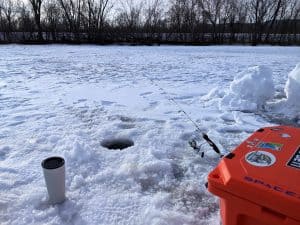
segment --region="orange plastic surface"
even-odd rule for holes
[[[220,202],[221,214],[223,225],[300,225],[300,129],[285,126],[263,128],[258,130],[239,146],[230,154],[224,157],[219,164],[208,176],[208,190],[212,193],[220,197]]]

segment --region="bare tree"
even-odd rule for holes
[[[63,16],[65,20],[67,23],[67,27],[68,31],[73,32],[76,34],[79,32],[81,23],[81,16],[82,16],[81,12],[83,4],[83,1],[81,0],[58,0],[63,12]]]
[[[189,0],[191,1],[187,1],[185,5],[184,16],[184,26],[186,26],[186,31],[191,34],[191,38],[194,39],[195,31],[196,28],[198,23],[199,23],[199,14],[197,0]]]
[[[87,28],[89,36],[89,39],[94,39],[96,38],[95,34],[103,32],[104,26],[107,19],[107,17],[113,6],[113,5],[110,0],[86,0],[87,9],[85,15],[86,13],[85,17],[87,21]]]
[[[223,3],[225,4],[224,11],[223,27],[223,31],[225,30],[227,31],[226,27],[227,28],[228,26],[228,30],[230,33],[230,41],[232,44],[235,40],[236,25],[238,18],[238,13],[239,9],[238,0],[227,0],[227,1]]]
[[[136,3],[132,0],[126,0],[121,2],[121,7],[117,16],[116,19],[117,26],[130,33],[131,32],[135,32],[141,27],[142,23],[142,15],[143,3]]]
[[[5,32],[7,37],[6,37],[9,41],[12,37],[11,38],[11,33],[15,28],[15,23],[18,5],[19,3],[18,1],[10,0],[1,0],[0,3],[0,13],[1,23],[1,27]]]
[[[213,36],[212,38],[214,42],[218,41],[218,35],[217,28],[217,24],[221,23],[221,18],[222,4],[222,0],[199,0],[198,3],[201,9],[202,9],[203,19],[208,23],[212,25]]]
[[[29,36],[31,36],[31,33],[35,30],[35,24],[34,20],[31,16],[31,11],[28,6],[23,2],[22,2],[19,8],[18,26],[21,31],[23,31],[23,39],[26,40],[27,38],[26,33],[29,32],[30,34]]]
[[[184,7],[186,0],[171,0],[170,3],[170,8],[168,12],[169,22],[171,30],[173,30],[177,33],[179,33],[183,32],[184,25],[184,16],[183,18],[184,12]]]
[[[166,40],[167,36],[162,33],[167,29],[166,16],[165,18],[166,13],[164,5],[162,1],[160,0],[148,0],[144,9],[144,30],[147,34],[146,38],[148,43],[155,42],[153,41],[161,42]]]
[[[266,32],[267,25],[271,18],[270,17],[271,13],[270,12],[274,3],[274,0],[250,0],[249,5],[249,18],[251,23],[253,23],[253,26],[252,41],[254,45],[261,42],[262,40],[263,33]]]
[[[300,17],[300,4],[299,0],[291,0],[289,3],[289,8],[288,17],[290,21],[291,19],[291,27],[290,29],[294,35],[294,40],[297,41],[297,34],[299,34],[300,26],[300,21],[299,23]]]
[[[58,30],[61,23],[60,17],[61,19],[62,13],[61,8],[60,8],[58,3],[57,0],[46,0],[43,7],[45,14],[45,25],[46,29],[50,31],[53,42],[57,40],[56,34]]]
[[[39,40],[43,40],[42,30],[41,23],[41,8],[43,0],[29,0],[29,1],[31,4],[34,16],[35,21],[38,31],[38,38]]]
[[[159,29],[162,25],[163,27],[163,15],[162,2],[159,0],[148,0],[146,4],[146,7],[144,11],[145,19],[145,28],[148,32],[153,33],[158,32]]]

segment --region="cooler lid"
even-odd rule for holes
[[[215,169],[208,175],[208,185],[231,194],[277,211],[282,213],[290,217],[300,221],[300,216],[299,212],[300,208],[300,129],[298,128],[283,126],[277,126],[275,127],[268,127],[259,129],[246,140],[237,147],[234,151],[223,158]]]

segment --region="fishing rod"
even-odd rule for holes
[[[202,132],[200,127],[197,123],[183,108],[173,97],[169,96],[166,90],[161,86],[153,79],[149,77],[144,74],[144,77],[148,80],[161,91],[161,93],[168,101],[172,102],[172,104],[176,106],[179,110],[178,112],[180,112],[193,124],[196,129],[197,132],[201,133],[202,138],[206,141],[205,142],[198,145],[197,141],[194,139],[190,140],[189,143],[190,147],[192,147],[197,153],[201,153],[201,156],[203,159],[204,155],[204,150],[203,152],[202,147],[204,144],[208,144],[222,159],[223,155],[220,150],[214,142],[210,139],[206,133]]]

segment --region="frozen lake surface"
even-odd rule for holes
[[[201,142],[200,134],[195,127],[179,110],[185,110],[203,131],[207,133],[225,153],[232,150],[249,135],[260,127],[282,123],[299,126],[300,107],[296,100],[300,92],[300,67],[291,74],[287,85],[288,75],[300,61],[300,47],[250,47],[228,46],[193,47],[179,46],[138,47],[118,46],[75,46],[59,45],[37,46],[7,45],[0,48],[0,223],[12,225],[33,224],[82,224],[183,225],[219,225],[218,199],[209,194],[204,186],[208,172],[218,163],[218,156],[205,145],[206,155],[203,159],[190,148],[188,142],[193,138]],[[43,159],[54,155],[63,156],[66,161],[66,173],[67,200],[59,206],[50,206],[47,201],[47,193],[40,164]],[[102,141],[125,137],[133,141],[135,145],[122,151],[109,150],[101,146]],[[287,92],[291,100],[285,100]],[[169,100],[174,99],[180,107]]]

